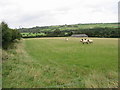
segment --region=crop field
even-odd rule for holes
[[[18,47],[16,51],[11,50],[6,53],[13,53],[9,56],[11,60],[3,61],[3,87],[20,88],[18,87],[25,88],[38,88],[42,87],[47,88],[60,88],[64,87],[69,88],[69,87],[74,88],[111,88],[118,87],[118,39],[116,38],[90,38],[94,41],[93,42],[92,44],[84,44],[80,43],[80,38],[67,38],[70,40],[66,41],[64,37],[60,37],[56,38],[41,38],[25,39],[20,42],[22,43],[19,43],[17,47]]]

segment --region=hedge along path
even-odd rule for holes
[[[41,39],[65,39],[65,37],[51,37],[53,38],[49,37],[45,38],[47,37],[43,38],[25,38],[27,39],[23,38],[23,40],[28,40]]]
[[[23,38],[23,40],[32,40],[45,39],[66,39],[64,38],[73,39],[77,39],[86,38],[91,39],[95,40],[93,39],[98,40],[96,39],[101,40],[99,39],[106,40],[112,40],[110,39],[114,40],[118,40],[118,38],[99,38],[87,37],[77,37],[79,38],[73,37],[75,38],[71,37],[46,37],[42,38]],[[69,41],[69,40],[68,39],[68,41]]]

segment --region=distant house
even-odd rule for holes
[[[71,35],[71,37],[88,37],[88,35],[84,34],[75,34]]]

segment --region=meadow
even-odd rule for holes
[[[6,52],[5,51],[3,52],[5,56],[5,57],[9,57],[7,59],[3,60],[3,87],[6,88],[21,88],[19,87],[26,88],[38,88],[42,87],[47,88],[52,88],[65,87],[70,88],[68,87],[75,88],[111,88],[118,87],[118,39],[116,38],[90,38],[95,42],[92,44],[83,44],[79,42],[80,38],[73,38],[69,37],[67,42],[64,37],[56,37],[54,38],[41,38],[25,39],[21,40],[21,42],[17,44],[17,49],[13,50],[12,49]]]

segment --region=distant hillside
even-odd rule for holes
[[[92,23],[88,24],[78,24],[66,25],[68,24],[63,25],[49,26],[40,27],[38,26],[31,28],[23,28],[17,29],[22,33],[23,37],[32,37],[30,36],[34,37],[53,36],[71,36],[73,33],[76,34],[84,33],[91,37],[116,37],[120,36],[118,34],[118,24],[116,23]]]
[[[63,25],[49,26],[40,27],[38,26],[31,28],[23,28],[17,29],[21,32],[34,32],[38,31],[36,32],[41,31],[55,31],[53,30],[58,29],[62,31],[63,30],[75,30],[82,29],[86,29],[99,28],[97,27],[102,28],[106,28],[104,27],[111,28],[117,28],[118,26],[118,24],[116,23],[93,23],[89,24],[80,24],[66,25],[68,24]]]

